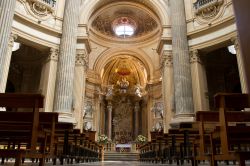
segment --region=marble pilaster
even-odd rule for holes
[[[14,41],[17,39],[17,35],[12,33],[11,33],[8,44],[8,47],[4,62],[6,62],[2,64],[2,68],[0,70],[2,70],[2,75],[0,83],[0,93],[1,93],[5,92],[8,76],[10,64],[11,61],[12,49],[14,45]]]
[[[239,42],[237,37],[232,38],[231,40],[233,43],[236,51],[236,55],[238,67],[239,74],[241,86],[241,89],[242,93],[249,93],[249,87],[247,83],[247,77],[245,67],[244,61],[242,55],[240,48]]]
[[[9,45],[10,45],[11,35],[12,25],[14,14],[16,0],[1,0],[0,3],[0,48],[0,92],[4,92],[5,90],[7,77],[8,75],[9,63],[11,55]]]
[[[58,53],[59,55],[58,49],[52,48],[50,48],[49,54],[47,59],[43,65],[42,72],[42,74],[40,84],[40,89],[42,89],[42,92],[45,97],[44,106],[44,111],[47,112],[53,112],[53,105],[56,81],[56,77],[58,58]]]
[[[175,116],[171,124],[172,126],[178,125],[179,122],[188,121],[193,121],[194,119],[193,99],[192,96],[192,84],[190,67],[189,58],[188,44],[187,37],[187,27],[186,22],[185,11],[184,0],[170,0],[171,14],[172,45],[173,57],[174,84],[175,106]]]
[[[73,96],[74,73],[75,65],[76,48],[77,40],[77,31],[81,0],[66,0],[65,3],[64,16],[61,43],[60,42],[59,62],[58,60],[57,78],[55,92],[54,111],[60,113],[59,117],[59,121],[64,122],[75,123],[73,116],[72,118]]]
[[[134,135],[136,138],[139,134],[139,115],[140,107],[139,102],[136,102],[135,105],[134,109],[135,121]]]
[[[74,88],[73,92],[74,100],[74,116],[76,120],[76,128],[81,129],[83,128],[83,111],[85,100],[84,102],[85,92],[85,84],[86,76],[85,71],[87,68],[87,54],[84,50],[78,52],[76,58],[75,63]]]
[[[108,113],[107,111],[108,115],[108,123],[107,128],[108,126],[107,133],[107,137],[110,139],[112,139],[112,106],[111,102],[109,102],[107,108]]]
[[[162,72],[162,95],[164,107],[163,116],[163,120],[164,132],[167,133],[170,128],[170,123],[173,116],[173,112],[174,102],[173,104],[174,98],[173,77],[173,61],[172,52],[167,51],[163,51],[162,56],[162,62],[161,66]]]
[[[194,50],[190,51],[190,59],[191,69],[193,93],[194,105],[194,111],[208,111],[209,109],[209,103],[207,94],[208,92],[206,75],[204,67],[202,64],[198,50]]]

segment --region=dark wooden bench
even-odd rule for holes
[[[16,108],[22,108],[22,112],[8,112],[4,111],[0,112],[0,141],[1,145],[7,147],[0,150],[0,157],[2,157],[2,163],[4,162],[4,158],[15,158],[15,166],[21,165],[21,161],[25,158],[33,158],[31,159],[39,158],[40,160],[39,165],[44,165],[45,158],[50,154],[50,150],[53,149],[54,143],[54,134],[55,124],[58,118],[58,113],[51,113],[39,112],[39,108],[43,108],[43,96],[39,94],[0,94],[0,107]],[[32,111],[25,112],[24,110],[32,108]],[[45,123],[48,127],[44,127]],[[49,137],[50,142],[47,141]]]

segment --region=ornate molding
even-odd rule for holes
[[[44,20],[48,19],[52,14],[53,16],[53,14],[55,10],[56,0],[26,0],[27,2],[27,6],[30,11],[31,14],[39,20]]]
[[[198,20],[198,22],[205,23],[210,22],[216,19],[220,12],[221,14],[222,10],[222,7],[224,3],[224,0],[198,0],[193,4],[194,6],[195,11],[194,9],[195,16]]]
[[[59,54],[59,50],[54,48],[50,48],[50,50],[47,60],[50,61],[51,60],[58,61]]]
[[[194,50],[190,51],[189,55],[190,53],[190,63],[201,63],[200,55],[198,51],[199,50]]]

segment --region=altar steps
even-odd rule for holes
[[[104,152],[104,161],[138,161],[139,159],[139,153],[135,152]]]

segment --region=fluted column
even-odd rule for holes
[[[40,84],[40,89],[42,89],[42,92],[45,97],[44,106],[44,111],[47,112],[53,112],[53,105],[56,81],[56,74],[57,70],[58,56],[59,52],[58,49],[52,48],[50,48],[50,51],[47,59],[43,65],[42,74]]]
[[[194,50],[190,51],[190,59],[191,69],[193,93],[194,104],[194,108],[195,112],[198,111],[208,111],[209,109],[209,103],[207,94],[208,92],[206,75],[204,67],[202,64],[198,50]]]
[[[72,101],[74,74],[75,63],[76,49],[77,36],[77,32],[79,13],[80,4],[81,0],[66,0],[65,5],[62,35],[60,46],[59,60],[58,62],[57,79],[55,93],[54,112],[60,112],[59,121],[66,122],[75,123],[75,122],[72,116]]]
[[[9,47],[9,41],[11,38],[11,32],[13,19],[15,7],[16,0],[0,0],[0,79],[0,92],[5,92],[6,82],[6,75],[8,75],[8,71],[10,58],[11,56]],[[7,65],[8,63],[8,67]]]
[[[139,102],[136,102],[135,104],[134,111],[135,115],[134,113],[135,117],[135,124],[134,135],[136,138],[139,134],[139,113],[140,107]]]
[[[87,68],[87,53],[84,51],[86,50],[82,50],[78,52],[76,58],[75,65],[74,88],[73,92],[74,100],[74,116],[76,120],[76,128],[83,130],[83,111],[84,107],[85,87],[85,82],[86,76],[85,72]]]
[[[241,89],[242,93],[249,93],[249,86],[247,85],[247,81],[246,72],[243,59],[242,54],[240,48],[239,42],[237,37],[235,37],[230,40],[233,42],[236,52],[236,56],[238,65],[239,77],[240,77]]]
[[[161,59],[162,78],[162,91],[164,108],[163,115],[163,119],[164,133],[167,133],[170,128],[170,123],[173,116],[173,111],[174,103],[173,105],[174,97],[173,78],[173,61],[172,52],[167,51],[163,51]]]
[[[188,45],[187,36],[187,29],[184,4],[184,0],[170,0],[171,12],[172,34],[173,59],[174,79],[174,83],[175,105],[175,117],[172,123],[173,125],[179,122],[184,121],[193,121],[194,111],[193,107],[192,90],[192,85],[190,68],[189,57]]]
[[[107,135],[109,139],[112,139],[112,106],[111,102],[108,102],[107,110],[108,112],[108,128]]]
[[[2,76],[0,82],[0,93],[1,93],[5,92],[7,81],[9,70],[11,59],[12,51],[13,45],[14,47],[14,42],[17,38],[17,35],[11,33],[8,44],[8,47],[4,62],[6,62],[2,64],[2,68],[0,70],[2,70]]]

